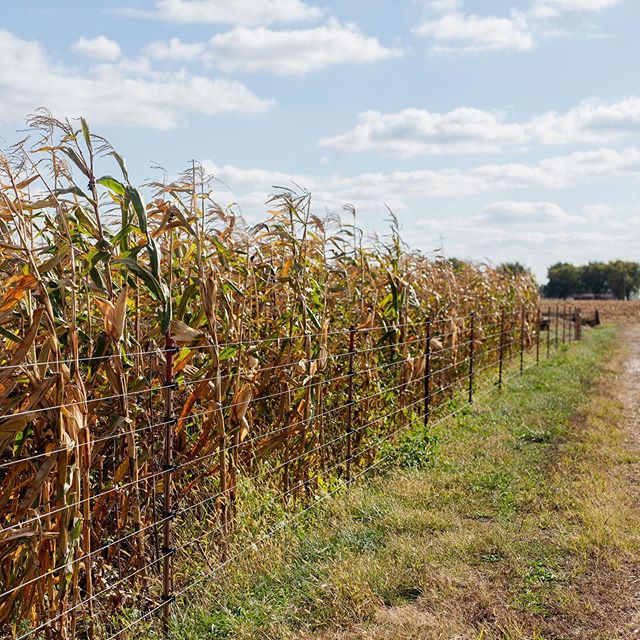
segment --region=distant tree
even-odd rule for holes
[[[564,298],[581,293],[591,293],[596,295],[611,292],[617,299],[627,299],[640,291],[640,264],[635,262],[616,260],[605,263],[601,262],[591,262],[583,266],[575,266],[569,263],[557,263],[548,268],[548,284],[542,288],[543,295],[550,297]]]
[[[532,272],[529,268],[517,261],[513,262],[507,262],[500,264],[497,268],[498,271],[506,275],[522,275],[527,274]]]
[[[609,270],[607,264],[600,262],[589,262],[586,266],[579,267],[582,286],[582,291],[589,293],[596,294],[604,293],[610,290],[609,282]]]
[[[544,296],[552,298],[565,298],[582,291],[582,285],[580,269],[572,264],[568,263],[557,263],[548,268],[548,283],[544,288]]]
[[[640,290],[640,264],[634,262],[615,260],[606,264],[607,282],[609,288],[618,299],[628,299]]]

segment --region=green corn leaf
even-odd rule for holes
[[[135,275],[142,280],[152,297],[158,301],[164,302],[165,297],[165,293],[160,282],[149,271],[134,260],[130,258],[120,258],[114,260],[114,264],[119,264],[124,266]]]
[[[116,179],[109,175],[105,175],[98,179],[97,183],[102,185],[106,187],[115,193],[120,196],[124,196],[126,192],[126,187],[120,182]]]
[[[80,119],[81,123],[82,131],[85,142],[90,153],[93,154],[93,149],[91,141],[89,128],[87,122],[82,116]]]
[[[126,192],[130,199],[131,203],[138,218],[138,226],[146,235],[148,232],[147,217],[141,197],[137,189],[130,186],[126,187]]]
[[[127,183],[129,183],[129,177],[127,168],[126,163],[124,159],[120,154],[113,150],[110,154],[114,157],[120,168],[124,178]]]

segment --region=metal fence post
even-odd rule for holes
[[[558,349],[559,341],[559,305],[556,305],[555,316],[555,346],[556,350]]]
[[[540,341],[541,319],[541,312],[539,307],[537,307],[536,316],[536,364],[539,365],[540,355]]]
[[[353,431],[352,427],[353,407],[353,392],[354,370],[355,340],[356,328],[352,326],[349,330],[349,351],[348,374],[348,395],[347,414],[346,437],[346,481],[349,485],[351,481],[352,449],[352,437]]]
[[[472,312],[471,317],[470,335],[469,350],[469,374],[468,393],[468,397],[469,403],[473,403],[473,388],[474,366],[474,351],[475,329],[475,312]]]
[[[566,305],[563,305],[562,322],[563,320],[562,329],[562,343],[565,344],[566,342]]]
[[[163,584],[162,602],[163,606],[162,619],[163,634],[168,637],[169,629],[170,607],[174,599],[173,592],[173,558],[174,550],[172,546],[173,535],[172,525],[175,514],[173,510],[172,477],[174,469],[173,458],[173,443],[176,420],[173,411],[173,403],[174,381],[173,362],[174,356],[178,349],[176,344],[172,337],[167,333],[165,341],[165,410],[163,485],[164,502],[163,525],[163,544],[162,548],[163,560]]]
[[[576,307],[573,307],[573,311],[571,313],[572,322],[571,323],[568,330],[569,332],[569,342],[570,342],[576,339]]]
[[[577,307],[577,313],[576,311],[577,319],[576,318],[577,326],[577,340],[581,340],[582,338],[582,332],[581,313],[581,309]]]
[[[499,369],[498,386],[502,387],[503,370],[504,352],[505,314],[504,307],[501,312],[501,326],[500,333],[499,356]]]
[[[432,323],[431,319],[428,319],[426,325],[425,357],[424,397],[424,426],[427,427],[428,425],[430,414],[431,377],[431,329]]]
[[[524,358],[525,336],[525,309],[524,304],[521,309],[520,334],[520,375],[522,375],[524,370]]]
[[[551,325],[551,310],[550,306],[547,310],[547,325],[546,348],[546,352],[547,360],[550,356],[550,347]]]

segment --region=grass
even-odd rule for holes
[[[616,346],[616,329],[605,327],[589,332],[583,341],[561,349],[558,356],[514,380],[503,390],[435,427],[426,439],[417,430],[407,436],[399,450],[405,468],[358,486],[310,512],[266,545],[248,545],[243,555],[180,607],[174,633],[177,638],[421,638],[450,638],[558,640],[571,637],[612,638],[628,603],[620,587],[629,563],[640,547],[640,516],[629,495],[629,465],[638,462],[637,452],[629,452],[620,419],[621,406],[612,394],[613,380],[604,368]]]

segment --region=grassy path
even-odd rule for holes
[[[640,515],[633,472],[639,460],[637,442],[629,438],[615,378],[623,361],[618,333],[610,327],[589,332],[583,342],[572,344],[555,358],[512,382],[500,395],[493,394],[435,429],[428,440],[418,432],[407,437],[401,448],[404,468],[331,501],[322,512],[310,512],[307,518],[267,547],[251,550],[244,561],[234,564],[215,586],[193,599],[179,623],[178,637],[193,638],[451,639],[507,639],[556,640],[574,638],[604,639],[635,637],[628,626],[635,599],[629,584],[640,545]]]

